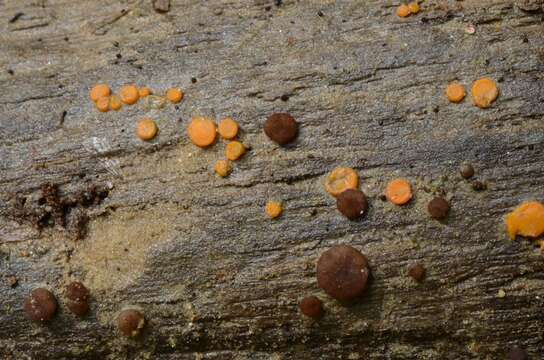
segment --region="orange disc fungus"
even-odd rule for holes
[[[100,98],[105,97],[109,97],[111,93],[111,91],[110,87],[106,84],[97,84],[91,89],[90,93],[90,97],[93,102],[97,102]]]
[[[153,139],[156,135],[158,131],[157,125],[156,124],[152,119],[146,118],[140,121],[137,126],[136,132],[138,137],[143,140],[146,141]]]
[[[211,120],[203,117],[198,116],[193,118],[187,129],[189,137],[194,144],[200,147],[206,147],[214,143],[216,136],[216,127],[215,123]]]
[[[498,97],[499,91],[495,82],[495,81],[489,78],[483,78],[474,82],[472,89],[472,95],[474,104],[481,108],[486,108],[490,107],[492,102]]]
[[[231,168],[230,164],[228,160],[218,160],[214,166],[214,170],[219,176],[224,177],[228,176],[231,170]]]
[[[152,90],[148,87],[140,87],[138,91],[140,99],[141,98],[148,96],[152,94]]]
[[[167,90],[166,95],[167,99],[173,103],[179,103],[183,98],[184,94],[180,89],[176,88],[171,88]]]
[[[454,103],[458,103],[462,101],[464,98],[466,94],[465,90],[463,85],[457,82],[451,82],[447,87],[446,91],[446,95],[449,101]]]
[[[517,235],[536,238],[544,234],[544,206],[541,202],[533,201],[531,202],[526,202],[522,204],[506,216],[507,231],[511,239],[514,240]]]
[[[405,204],[411,200],[412,196],[412,192],[410,183],[404,179],[395,179],[388,183],[387,188],[386,186],[385,194],[388,200],[397,205],[401,205]]]
[[[112,95],[109,100],[109,105],[110,109],[117,111],[118,110],[122,107],[122,103],[120,97],[116,95]]]
[[[266,213],[269,217],[273,219],[279,217],[281,214],[283,210],[281,203],[274,201],[268,201],[265,208]]]
[[[408,7],[410,11],[410,13],[415,14],[416,14],[420,11],[420,7],[418,3],[415,1],[408,4]]]
[[[107,112],[109,109],[110,100],[109,97],[100,97],[96,102],[96,106],[99,111],[103,112]]]
[[[232,139],[236,137],[239,129],[238,123],[234,120],[231,118],[224,118],[226,119],[222,119],[218,126],[218,131],[221,137],[228,140]]]
[[[139,91],[137,87],[133,85],[125,85],[119,90],[120,97],[123,103],[130,105],[134,104],[138,101],[139,97]]]
[[[350,168],[344,167],[338,167],[333,170],[328,176],[325,182],[325,187],[327,192],[334,196],[338,196],[339,195],[346,190],[351,189],[356,189],[359,184],[359,177],[356,171]]]
[[[237,141],[233,141],[229,143],[228,143],[226,147],[226,157],[230,160],[234,160],[232,161],[239,159],[246,151],[246,150],[245,146],[241,143]]]
[[[405,17],[409,16],[411,12],[409,7],[405,4],[403,4],[399,6],[396,11],[398,17]]]

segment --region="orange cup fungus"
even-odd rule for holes
[[[167,90],[166,94],[166,98],[173,103],[179,103],[183,98],[184,94],[180,89],[176,88],[171,88]]]
[[[274,219],[280,216],[283,210],[282,206],[280,202],[272,201],[268,201],[265,208],[266,213],[270,218]]]
[[[90,93],[90,97],[93,102],[97,102],[100,98],[106,97],[110,97],[111,91],[110,87],[106,84],[97,84],[91,89]]]
[[[214,166],[214,170],[220,177],[224,177],[228,176],[231,170],[231,168],[230,164],[228,160],[218,160]]]
[[[216,127],[215,123],[211,120],[200,116],[195,116],[192,120],[187,129],[188,135],[191,141],[196,145],[200,147],[206,147],[214,143],[216,136]]]
[[[231,118],[225,118],[220,121],[220,122],[218,126],[218,131],[221,137],[229,140],[234,138],[237,136],[239,129],[238,123],[234,120]]]
[[[359,177],[357,173],[354,169],[345,167],[338,167],[331,172],[326,179],[325,184],[326,191],[333,196],[337,196],[346,190],[351,189],[356,189],[359,184]]]
[[[491,106],[491,103],[495,101],[499,94],[499,91],[495,81],[489,78],[482,78],[474,82],[472,88],[472,93],[473,101],[475,105],[481,108],[487,108]]]
[[[148,87],[142,87],[138,89],[139,97],[142,98],[143,98],[152,94],[152,90]]]
[[[420,11],[420,7],[418,3],[415,1],[408,4],[408,7],[410,11],[410,13],[415,14],[416,14]]]
[[[142,140],[147,141],[153,139],[156,135],[158,131],[158,128],[156,124],[152,119],[146,118],[140,121],[137,126],[136,131],[137,136]]]
[[[134,104],[138,101],[139,97],[139,91],[137,87],[133,85],[126,85],[120,88],[119,94],[122,102],[128,105],[130,105]]]
[[[109,110],[110,106],[110,101],[109,97],[102,97],[98,99],[95,104],[97,109],[101,112],[106,112]]]
[[[410,9],[407,4],[402,4],[397,8],[396,12],[397,16],[402,17],[407,17],[411,14]]]
[[[536,238],[544,234],[544,206],[541,202],[533,201],[531,202],[525,202],[507,215],[505,219],[508,233],[511,239],[514,240],[517,235],[528,237]]]
[[[407,203],[411,200],[412,196],[412,192],[410,183],[404,179],[395,179],[388,183],[387,188],[386,186],[385,194],[388,200],[394,204],[399,205],[403,205]]]
[[[229,142],[226,146],[226,158],[233,161],[238,159],[246,152],[246,148],[245,147],[241,142],[237,141],[231,141],[233,142]]]
[[[453,103],[459,103],[465,98],[466,94],[465,90],[463,85],[457,82],[452,82],[447,86],[446,91],[446,95],[449,101]]]
[[[122,103],[120,97],[116,95],[112,95],[109,100],[109,105],[110,109],[117,111],[117,110],[121,109],[122,105]]]

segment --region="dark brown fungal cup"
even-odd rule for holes
[[[71,312],[76,315],[81,316],[85,315],[89,310],[89,305],[87,301],[76,301],[68,300],[66,304],[66,305]]]
[[[477,191],[481,191],[486,189],[487,187],[483,182],[476,180],[472,182],[472,186],[473,190]]]
[[[285,145],[291,142],[296,138],[298,131],[298,125],[296,121],[290,114],[286,113],[275,113],[270,115],[265,123],[264,127],[264,131],[267,136],[272,140],[277,143],[281,145]]]
[[[145,324],[145,320],[143,314],[136,310],[130,309],[124,310],[119,314],[117,321],[118,327],[122,334],[128,337],[135,337],[139,335],[141,330]]]
[[[367,199],[365,195],[362,191],[355,189],[348,189],[340,194],[337,198],[337,209],[346,217],[351,220],[355,220],[363,216],[367,212],[368,208],[368,204]]]
[[[444,198],[440,197],[435,197],[435,198],[431,200],[428,204],[428,212],[432,218],[437,219],[441,219],[445,218],[448,214],[450,209],[450,205],[449,204]]]
[[[26,317],[30,320],[43,323],[48,321],[52,319],[56,313],[57,307],[57,302],[55,297],[49,290],[42,288],[34,289],[26,299],[24,303],[24,310]]]
[[[74,281],[67,286],[66,291],[66,296],[69,300],[76,301],[87,301],[89,296],[89,292],[87,288],[80,282],[76,281]]]
[[[419,264],[414,264],[409,267],[408,270],[408,275],[418,282],[422,282],[425,279],[426,275],[426,271],[425,267],[421,264],[417,263]]]
[[[324,290],[329,296],[342,301],[351,300],[361,295],[365,291],[369,279],[370,271],[366,257],[359,250],[347,245],[335,245],[322,254],[317,263],[317,276],[318,286]]]
[[[507,358],[509,360],[528,360],[528,355],[526,351],[525,350],[518,347],[514,347],[516,348],[512,348],[508,353]]]
[[[305,315],[314,319],[319,319],[322,315],[322,302],[317,297],[313,296],[308,296],[301,300],[299,305],[301,312]]]
[[[464,179],[468,179],[474,176],[475,171],[474,170],[473,166],[469,164],[463,164],[460,169],[460,173],[461,175]]]

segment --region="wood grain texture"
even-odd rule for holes
[[[12,359],[500,359],[516,344],[527,349],[533,360],[544,355],[544,263],[542,253],[527,240],[508,241],[502,217],[523,200],[544,200],[544,70],[543,1],[522,0],[423,1],[421,13],[402,20],[393,15],[398,1],[361,1],[171,0],[169,13],[156,13],[151,1],[0,0],[0,275],[0,357]],[[353,306],[341,306],[316,287],[315,263],[322,251],[339,242],[360,248],[371,262],[373,281],[367,294]],[[193,115],[230,116],[240,121],[243,142],[252,147],[225,180],[213,175],[213,163],[224,156],[224,142],[206,150],[196,149],[187,139],[184,129]],[[127,83],[149,86],[158,93],[177,85],[187,94],[180,105],[149,110],[143,101],[117,112],[99,113],[88,99],[88,90],[97,82],[108,82],[114,90]],[[370,203],[369,214],[360,222],[348,222],[336,210],[334,200],[322,189],[324,176],[337,165],[357,168]],[[467,86],[483,75],[498,80],[500,96],[489,110],[474,107],[469,96],[459,105],[448,104],[443,90],[454,79]],[[24,317],[22,306],[25,296],[35,287],[48,286],[59,298],[60,312],[48,327],[31,324]],[[297,142],[282,150],[261,132],[267,114],[289,111],[301,124]],[[144,312],[149,324],[140,340],[124,340],[115,329],[115,315],[125,306],[136,306]],[[77,320],[64,306],[64,286],[72,279],[79,279],[92,291],[91,313]],[[410,205],[400,209],[378,199],[387,181],[401,175],[413,183],[416,196]],[[302,318],[296,305],[304,295],[318,295],[324,302],[326,315],[318,323]],[[41,188],[48,184],[59,185],[58,200],[67,228],[50,222]],[[431,221],[425,210],[428,200],[441,191],[451,200],[452,210],[446,222]],[[144,116],[155,118],[160,129],[157,139],[145,144],[134,135],[136,122]],[[477,178],[488,183],[487,191],[475,192],[457,171],[464,160],[474,164]],[[417,260],[427,266],[427,280],[418,285],[406,276],[407,267]],[[264,213],[265,202],[272,198],[283,201],[285,211],[280,219],[271,222]],[[104,200],[89,194],[91,188],[109,189]],[[472,36],[464,31],[470,23],[477,29]],[[8,277],[15,275],[19,284],[11,288]]]

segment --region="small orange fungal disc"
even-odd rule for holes
[[[407,17],[409,16],[411,12],[409,7],[405,4],[403,4],[399,6],[396,11],[397,16],[402,17]]]
[[[266,214],[271,218],[274,219],[280,216],[283,210],[281,203],[276,201],[268,201],[266,205],[265,210]]]
[[[412,196],[412,192],[410,183],[404,179],[395,179],[388,183],[387,188],[386,186],[385,194],[388,200],[397,205],[403,205],[407,203],[411,200]]]
[[[119,94],[122,102],[128,105],[130,105],[134,104],[138,101],[139,97],[139,91],[137,87],[133,85],[125,85],[120,89]]]
[[[107,112],[109,109],[110,100],[109,97],[102,97],[98,99],[95,104],[97,108],[100,112]]]
[[[231,170],[231,168],[230,164],[228,160],[218,160],[214,166],[214,170],[219,176],[224,177],[228,176]]]
[[[408,6],[410,13],[415,14],[416,14],[420,11],[420,7],[418,3],[418,2],[415,1],[410,3],[409,2]]]
[[[166,98],[173,103],[178,103],[182,100],[184,95],[182,91],[180,89],[176,88],[171,88],[167,90],[166,94]]]
[[[241,142],[237,141],[232,141],[227,144],[226,149],[226,158],[233,161],[238,159],[246,152],[246,148],[245,147]]]
[[[238,123],[234,120],[231,118],[225,118],[220,121],[220,122],[218,126],[218,131],[221,137],[229,140],[234,138],[237,136],[239,129]]]
[[[148,87],[142,87],[138,89],[140,99],[141,98],[143,98],[152,94],[152,90]]]
[[[523,203],[513,211],[507,215],[505,219],[508,233],[511,239],[514,240],[517,235],[528,237],[536,238],[544,234],[544,206],[541,202],[534,201]]]
[[[356,189],[359,184],[359,177],[357,173],[354,169],[345,167],[338,167],[331,172],[326,179],[325,184],[326,191],[332,195],[337,196],[346,190],[351,189]]]
[[[90,93],[90,97],[93,102],[97,102],[100,98],[105,97],[109,97],[111,93],[111,91],[110,87],[106,84],[97,84],[91,89]]]
[[[482,78],[474,82],[472,88],[472,95],[474,104],[481,108],[487,108],[491,106],[491,103],[495,101],[499,94],[499,91],[495,82],[495,81],[489,78]]]
[[[122,103],[120,97],[116,95],[112,95],[109,100],[109,105],[110,109],[117,111],[117,110],[121,109],[122,105]]]
[[[187,129],[188,135],[191,141],[196,145],[200,147],[205,147],[209,146],[215,142],[217,132],[215,123],[211,120],[200,116],[195,116],[192,120]]]
[[[137,136],[142,140],[147,141],[153,139],[156,135],[158,131],[158,128],[156,124],[153,120],[148,118],[144,118],[138,123],[136,131]]]
[[[454,103],[458,103],[462,101],[466,95],[466,93],[463,85],[457,82],[452,82],[447,86],[446,91],[446,95],[449,101]]]

